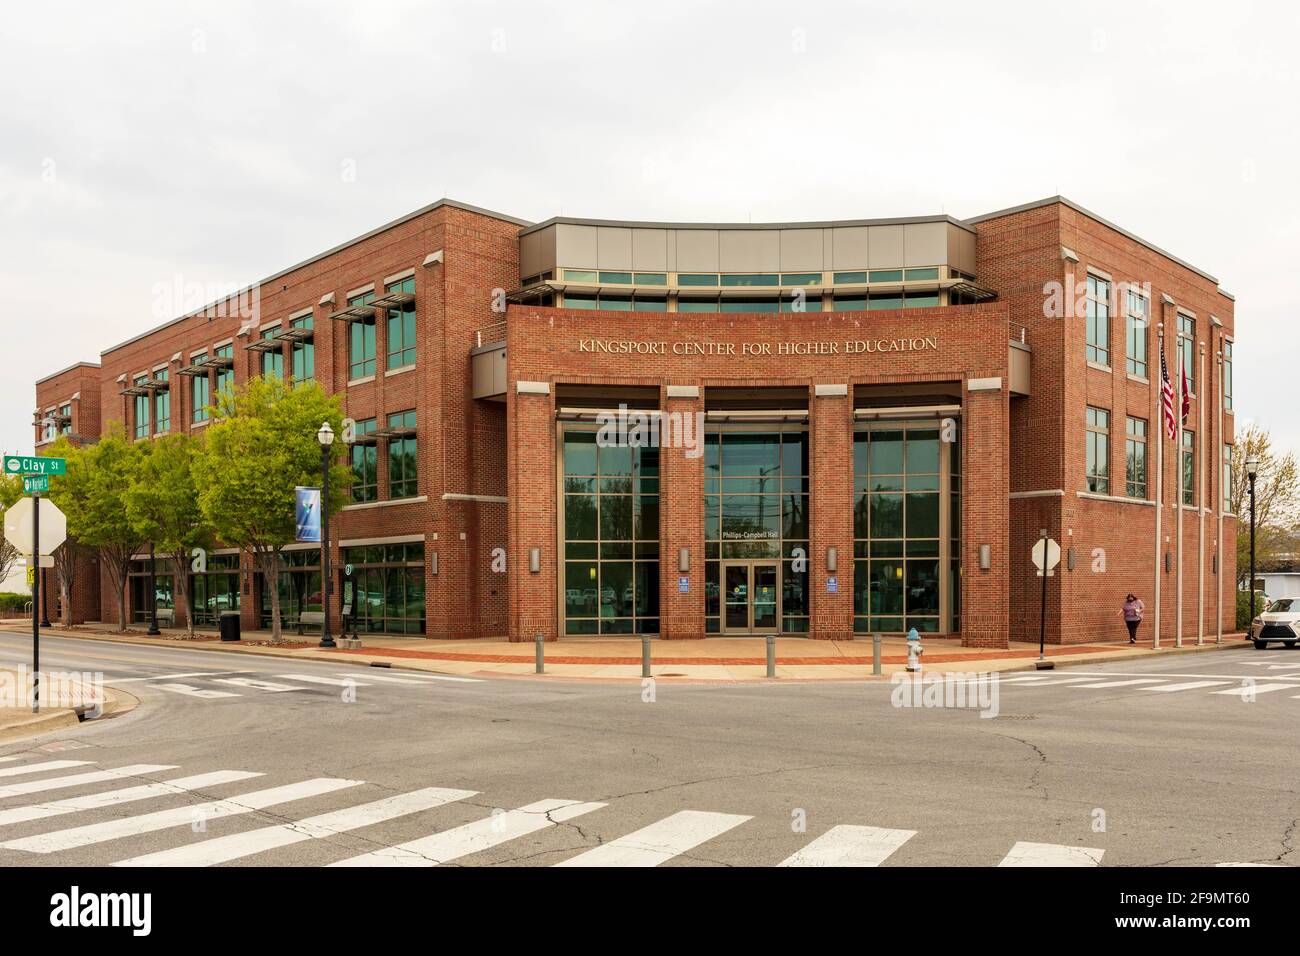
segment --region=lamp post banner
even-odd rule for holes
[[[317,543],[321,542],[321,493],[319,488],[299,486],[295,488],[296,497],[295,506],[296,541]]]

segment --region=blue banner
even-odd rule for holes
[[[297,542],[310,542],[319,543],[321,539],[320,488],[299,486],[295,488],[296,496],[295,512],[296,538]]]

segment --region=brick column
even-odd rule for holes
[[[1008,394],[1000,381],[997,388],[966,392],[962,426],[962,584],[961,637],[963,646],[1006,648],[1009,634],[1009,422]],[[986,543],[991,548],[991,566],[987,571],[979,568],[979,548]]]
[[[853,412],[847,384],[816,385],[810,404],[811,469],[809,583],[811,607],[811,637],[824,640],[851,640],[853,635],[853,458]],[[832,573],[828,568],[828,551],[831,547],[837,550],[837,569]],[[835,594],[828,591],[828,582],[833,577],[838,585]]]
[[[703,401],[698,386],[671,385],[664,388],[661,394],[661,407],[666,414],[661,420],[660,439],[660,588],[660,636],[665,639],[696,639],[704,637],[704,596]],[[682,548],[689,549],[689,571],[679,571],[679,556]],[[679,587],[679,577],[688,577],[689,591],[682,594]]]
[[[509,553],[507,568],[509,597],[508,626],[509,639],[514,642],[532,641],[539,630],[548,642],[558,639],[558,598],[556,434],[551,384],[542,382],[509,382],[507,388]],[[530,570],[530,552],[534,548],[540,549],[540,570],[535,573]]]

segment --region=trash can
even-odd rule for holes
[[[240,613],[236,611],[221,612],[219,620],[220,641],[239,641],[241,637],[241,626]]]

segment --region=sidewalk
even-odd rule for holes
[[[0,668],[0,686],[6,691],[0,698],[0,743],[8,743],[24,738],[77,727],[81,722],[78,712],[91,712],[90,702],[99,701],[101,708],[101,717],[134,709],[138,701],[135,697],[120,690],[104,687],[101,698],[95,690],[77,682],[65,684],[51,693],[51,688],[43,682],[42,697],[48,703],[42,703],[39,713],[33,713],[29,702],[12,700],[16,691],[24,694],[30,690],[30,675],[14,668]],[[70,691],[75,697],[70,701],[51,698]]]
[[[362,650],[321,650],[317,645],[318,637],[287,634],[285,643],[272,645],[268,631],[245,632],[243,642],[221,642],[213,632],[196,632],[196,640],[186,640],[182,631],[165,631],[162,637],[147,637],[140,629],[121,634],[90,623],[69,629],[56,626],[42,631],[46,634],[145,645],[366,664],[377,663],[397,668],[465,676],[535,676],[535,644],[512,644],[504,640],[427,640],[422,638],[364,635]],[[766,671],[766,647],[764,638],[709,638],[702,640],[651,641],[652,673],[656,677],[723,682],[764,680]],[[784,636],[776,641],[777,678],[804,680],[854,680],[872,677],[872,641],[826,641]],[[637,639],[576,638],[545,644],[545,676],[551,678],[604,679],[639,679],[641,675],[641,642]],[[922,640],[924,668],[954,672],[1033,670],[1039,645],[1013,642],[1008,649],[964,648],[955,640]],[[1125,640],[1046,648],[1046,657],[1059,667],[1185,653],[1200,653],[1248,646],[1239,634],[1225,634],[1221,645],[1186,642],[1181,650],[1165,643],[1157,652],[1148,643],[1131,646]],[[882,673],[886,677],[905,668],[907,640],[889,636],[882,641]],[[16,631],[0,622],[0,630]]]

